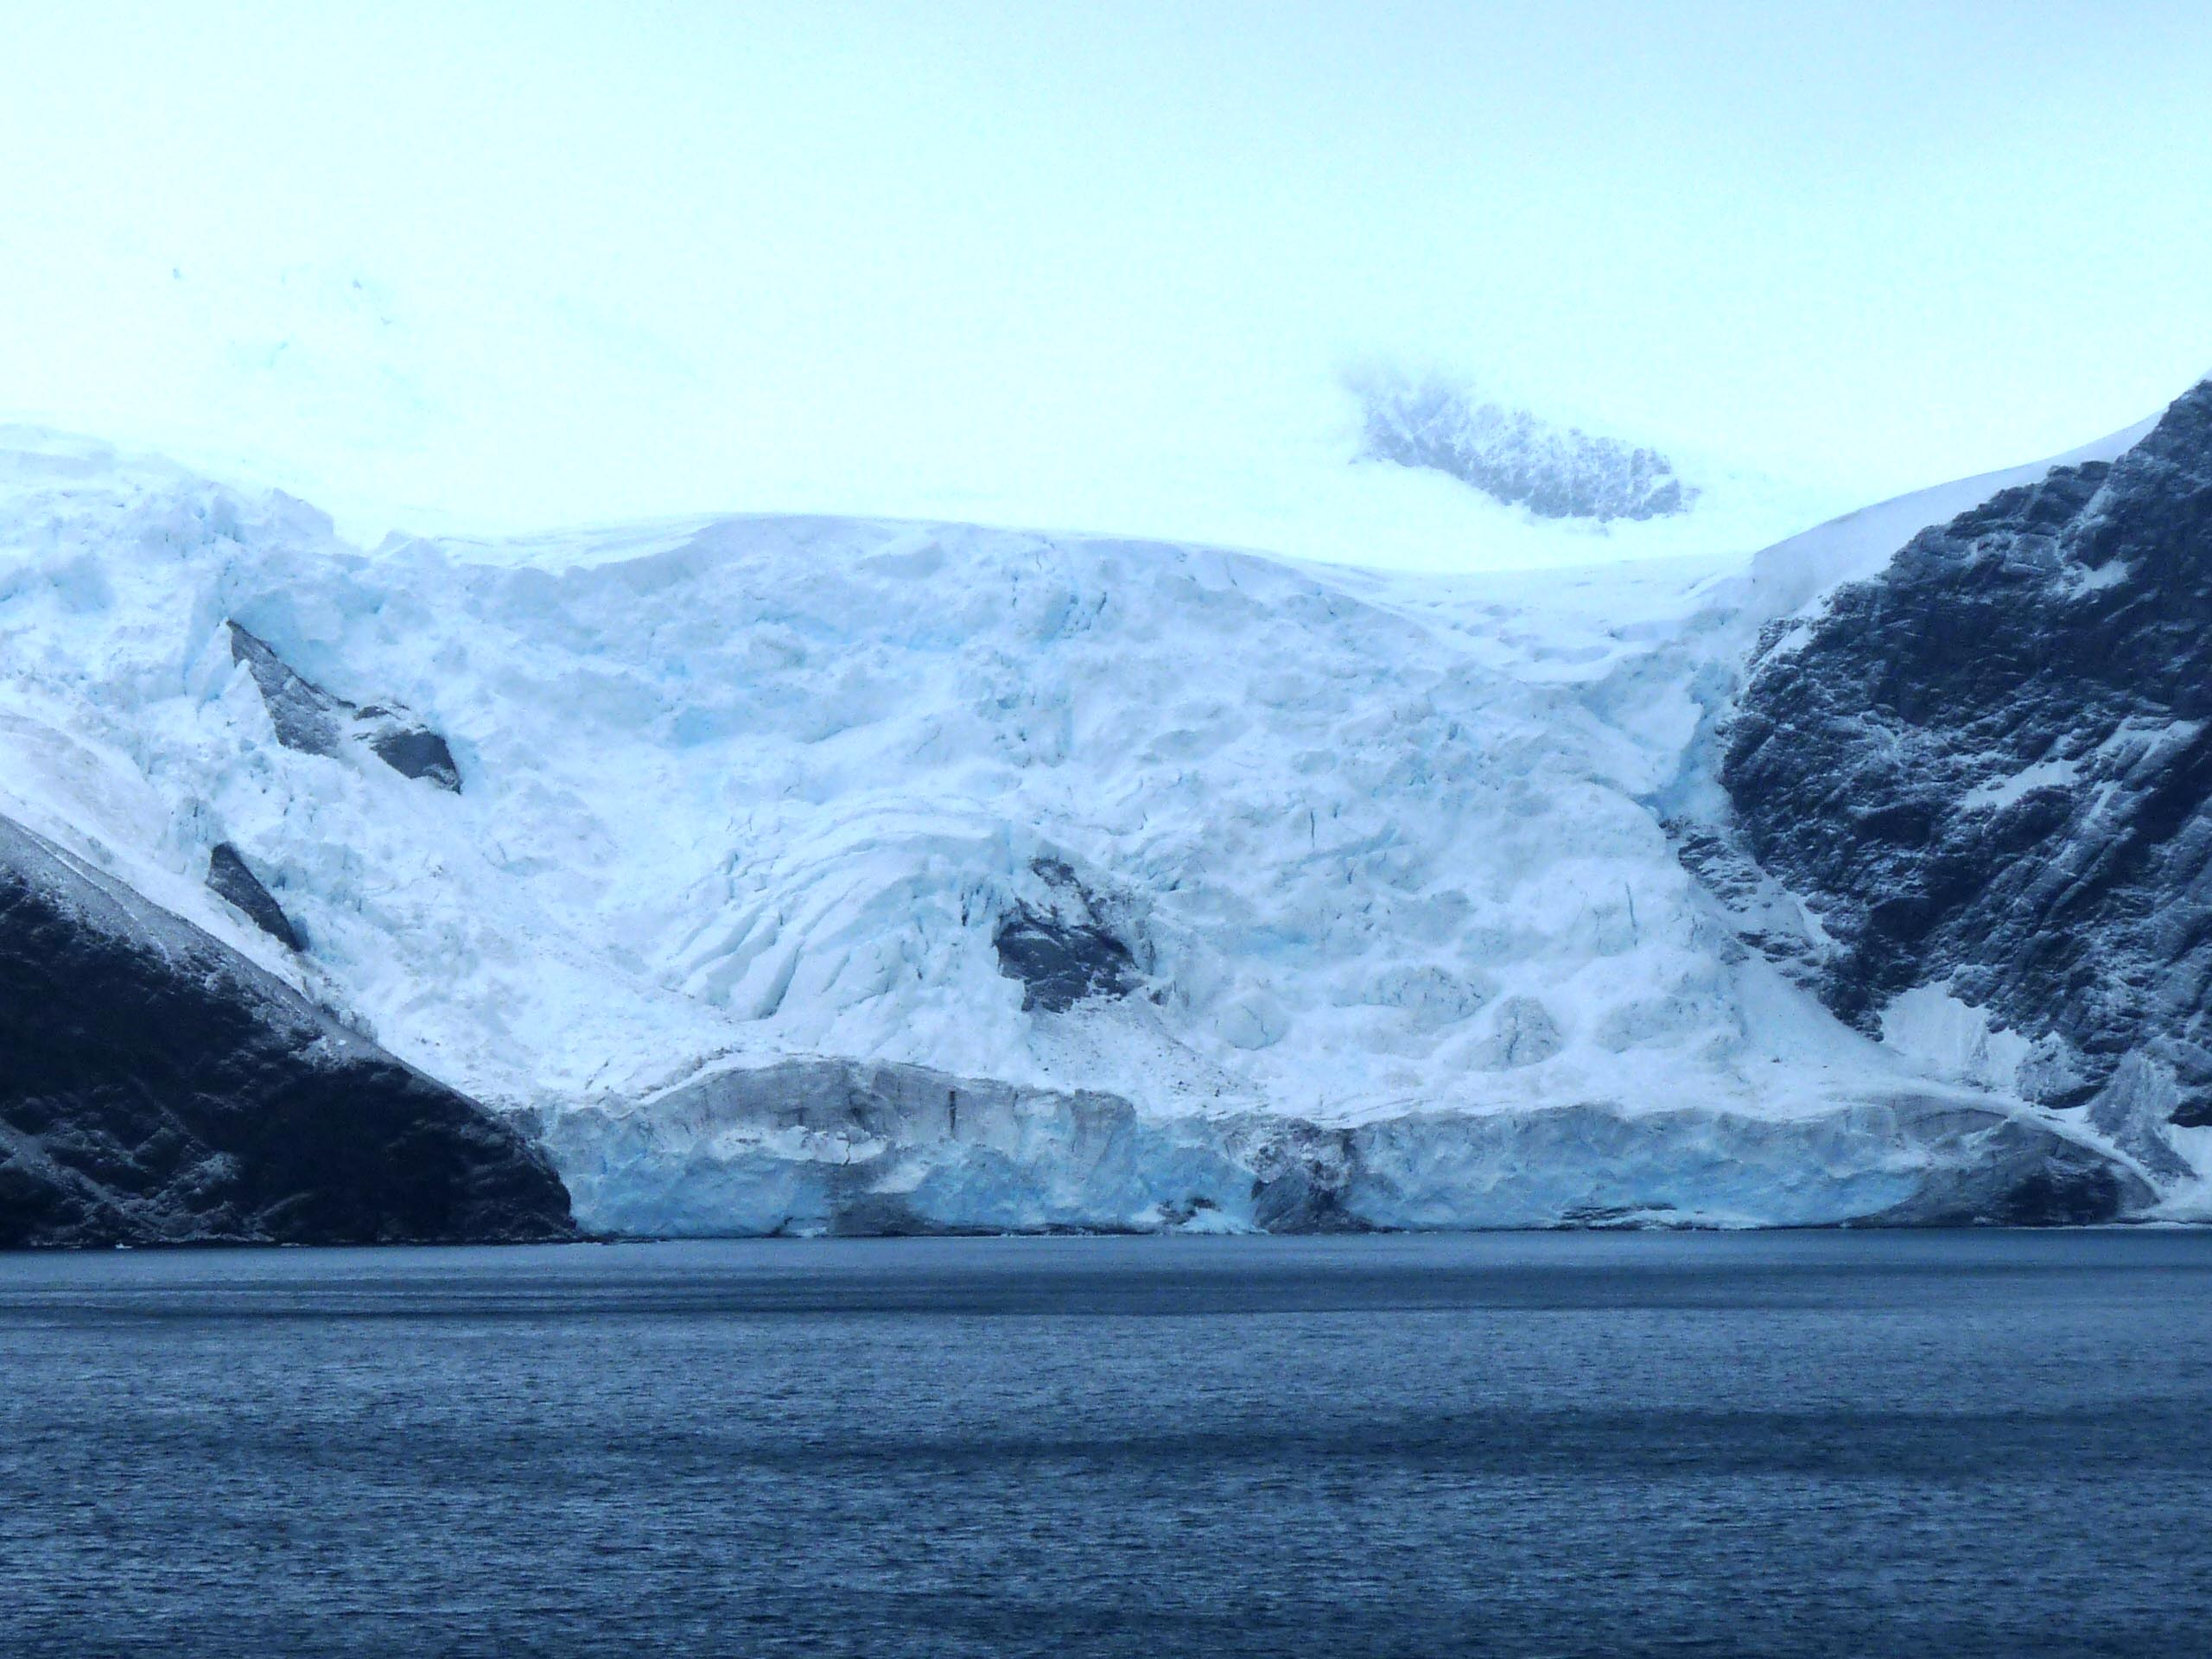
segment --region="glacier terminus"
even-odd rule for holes
[[[441,1193],[287,1206],[214,1128],[156,1169],[154,1118],[117,1115],[114,1079],[12,1071],[0,1096],[0,1216],[26,1241],[257,1236],[565,1236],[1101,1230],[1263,1231],[2086,1222],[2212,1213],[2212,1070],[2200,1028],[2208,800],[2197,642],[2166,626],[2212,589],[2212,384],[2151,423],[2070,458],[1876,506],[1757,554],[1657,558],[1537,575],[1400,575],[1201,546],[932,523],[766,516],[695,518],[505,540],[404,537],[353,546],[313,506],[52,432],[14,429],[0,443],[0,942],[24,1009],[98,996],[118,982],[49,971],[54,930],[91,938],[137,977],[315,1033],[331,1065],[367,1066],[453,1148]],[[1941,645],[2010,628],[2011,677]],[[174,1033],[180,1073],[222,1060]]]

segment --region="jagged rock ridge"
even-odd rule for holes
[[[2178,399],[2151,434],[2115,463],[2062,467],[1916,537],[1878,578],[1840,588],[1812,620],[1770,632],[1738,702],[1720,768],[1748,849],[1816,911],[1827,941],[1817,982],[1831,1007],[1869,1031],[1915,1006],[1895,999],[1933,987],[1986,1018],[2007,1074],[1993,1079],[2058,1109],[2089,1104],[2092,1121],[2157,1169],[2179,1172],[2161,1127],[2212,1124],[2212,381]]]

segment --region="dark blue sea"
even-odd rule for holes
[[[2078,1234],[1538,1235],[1330,1240],[1007,1240],[730,1243],[507,1249],[113,1253],[0,1257],[0,1651],[39,1656],[611,1655],[1092,1656],[2193,1656],[2212,1651],[2212,1236],[2108,1230]]]

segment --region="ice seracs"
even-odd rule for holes
[[[504,542],[398,538],[364,551],[302,505],[54,442],[11,461],[0,525],[0,798],[353,1021],[408,1062],[527,1123],[556,1160],[586,1225],[665,1233],[1118,1226],[1194,1228],[2094,1218],[2143,1205],[2162,1176],[2100,1131],[1838,1020],[1796,960],[1755,938],[1819,928],[1789,887],[1752,866],[1716,887],[1730,832],[1711,757],[1745,649],[1785,606],[1739,556],[1657,563],[1570,576],[1411,577],[1129,539],[852,519],[731,517]],[[290,953],[201,882],[220,844],[282,899],[308,949]],[[353,728],[394,709],[442,744],[461,790],[429,787]],[[329,741],[297,741],[293,681],[315,692]],[[1721,849],[1700,869],[1681,855],[1700,824]]]

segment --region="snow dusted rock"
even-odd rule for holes
[[[1751,851],[1816,911],[1826,941],[1817,984],[1838,1014],[1944,1071],[2063,1109],[2087,1106],[2088,1122],[2161,1175],[2179,1178],[2190,1167],[2171,1128],[2212,1124],[2212,381],[2190,392],[2117,461],[2057,468],[1916,537],[1878,576],[1838,590],[1814,617],[1770,630],[1730,729],[1722,772]]]
[[[1548,423],[1529,412],[1473,397],[1464,389],[1434,379],[1414,381],[1383,377],[1359,384],[1365,458],[1433,470],[1463,481],[1506,505],[1522,506],[1538,518],[1594,521],[1642,520],[1687,512],[1700,493],[1680,479],[1671,461],[1658,451]]]
[[[994,931],[994,943],[1002,972],[1024,984],[1023,1010],[1063,1013],[1088,998],[1127,996],[1136,988],[1135,961],[1131,950],[1101,917],[1102,901],[1084,887],[1065,860],[1039,857],[1030,866],[1047,890],[1041,901],[1018,896]]]
[[[234,620],[226,622],[233,659],[247,666],[268,709],[275,735],[284,746],[308,753],[332,756],[347,739],[365,742],[375,754],[404,776],[423,779],[457,794],[461,787],[459,772],[445,739],[390,708],[357,705],[325,690],[293,671],[270,645]]]
[[[567,1195],[544,1160],[513,1127],[353,1034],[216,940],[12,822],[0,818],[0,1246],[126,1243],[550,1239],[574,1236]]]

